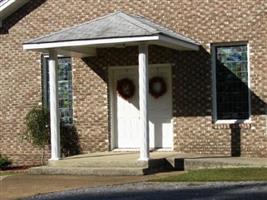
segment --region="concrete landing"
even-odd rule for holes
[[[57,175],[61,174],[66,175],[66,174],[75,175],[98,175],[109,176],[130,175],[128,176],[137,175],[144,175],[162,171],[169,171],[173,169],[173,165],[172,167],[167,159],[167,158],[171,160],[178,154],[175,152],[152,152],[150,161],[138,161],[139,153],[137,152],[106,152],[102,153],[96,153],[86,154],[75,156],[70,157],[57,161],[49,161],[48,166],[39,167],[31,168],[29,171],[30,174],[50,174]]]
[[[229,157],[217,155],[206,155],[184,154],[180,154],[176,152],[151,152],[151,158],[148,162],[138,161],[139,152],[106,152],[104,153],[92,153],[69,157],[58,161],[49,161],[48,166],[31,168],[29,171],[30,174],[40,174],[63,175],[98,175],[109,176],[130,175],[128,176],[137,175],[143,175],[166,171],[203,169],[212,168],[247,167],[267,167],[267,158],[253,158],[233,157]]]

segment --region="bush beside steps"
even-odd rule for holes
[[[4,169],[10,165],[11,164],[11,160],[10,162],[7,157],[3,156],[0,154],[0,170]]]

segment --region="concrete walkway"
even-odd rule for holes
[[[57,176],[53,175],[49,176],[35,175],[16,175],[12,176],[6,177],[0,182],[0,200],[8,200],[21,198],[43,193],[62,191],[67,190],[88,187],[94,187],[106,185],[120,184],[139,181],[141,181],[144,179],[141,177],[100,177],[102,176],[96,177],[70,176]]]
[[[111,185],[117,185],[129,183],[143,182],[154,178],[158,178],[176,175],[185,172],[181,171],[175,172],[160,173],[144,176],[74,176],[52,175],[34,175],[22,174],[11,176],[0,176],[0,200],[12,200],[24,197],[51,192],[56,192],[81,188],[110,186]],[[185,154],[178,154],[174,152],[156,152],[152,154],[152,159],[164,159],[174,166],[178,163],[182,163],[186,170],[190,169],[209,168],[234,167],[267,167],[267,158],[248,158],[236,157],[214,156],[193,155]],[[75,166],[77,167],[82,166],[89,167],[87,166],[101,167],[102,164],[109,168],[116,167],[116,163],[122,164],[126,169],[137,161],[138,154],[133,152],[123,153],[115,152],[117,153],[106,153],[82,155],[71,157],[60,161],[60,163],[51,163],[54,164]]]
[[[48,164],[51,166],[64,166],[81,167],[85,166],[92,167],[102,167],[106,165],[110,167],[122,166],[127,167],[138,166],[142,166],[145,164],[138,162],[139,154],[138,152],[105,152],[103,153],[94,153],[78,155],[65,158],[62,160],[51,162]],[[173,165],[175,165],[175,160],[188,161],[194,161],[214,163],[223,163],[227,165],[246,166],[267,167],[267,158],[254,158],[238,157],[234,157],[223,155],[213,155],[185,154],[169,151],[171,152],[165,151],[156,151],[150,153],[151,161],[163,159],[167,160]]]
[[[176,175],[183,172],[173,172],[171,173],[161,173],[156,175],[146,176],[91,176],[74,176],[52,175],[35,175],[21,174],[10,176],[0,176],[0,200],[13,200],[40,194],[70,190],[81,188],[101,187],[105,186],[118,185],[122,184],[131,183],[141,182],[155,178],[165,177],[171,175]]]
[[[33,174],[74,175],[95,175],[110,176],[127,175],[125,176],[134,175],[140,175],[149,174],[161,171],[184,170],[215,168],[244,167],[267,167],[267,158],[255,158],[233,157],[221,155],[208,155],[186,154],[180,154],[176,152],[151,152],[151,159],[147,162],[142,162],[138,161],[139,154],[136,152],[106,152],[104,153],[92,153],[69,157],[58,161],[50,161],[48,166],[34,168],[29,171]]]

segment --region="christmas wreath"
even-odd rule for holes
[[[123,79],[117,81],[117,90],[120,96],[124,98],[124,99],[128,99],[133,97],[135,92],[135,86],[132,80],[131,80],[127,78],[123,78]]]
[[[161,77],[156,76],[156,77],[151,78],[149,82],[149,92],[154,98],[158,98],[164,95],[167,91],[167,86],[165,80]]]

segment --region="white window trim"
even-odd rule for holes
[[[250,64],[250,46],[248,42],[231,42],[227,43],[217,43],[211,44],[212,62],[212,111],[213,109],[212,114],[213,122],[216,124],[230,124],[247,123],[251,123],[251,91]],[[232,46],[234,45],[247,45],[247,59],[248,83],[248,102],[249,106],[248,110],[249,118],[244,120],[237,119],[221,120],[217,118],[217,98],[216,83],[217,85],[216,78],[216,53],[215,48],[221,46]]]

